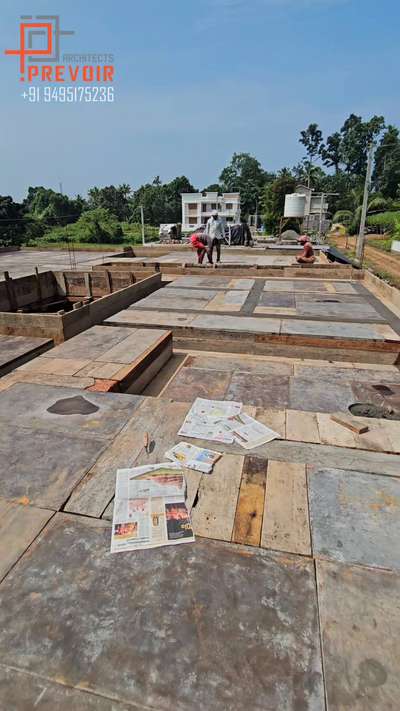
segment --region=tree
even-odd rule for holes
[[[11,246],[18,246],[23,242],[25,228],[23,218],[23,209],[22,205],[14,202],[11,196],[0,196],[0,247]]]
[[[195,192],[195,189],[186,176],[175,177],[171,182],[164,185],[164,191],[163,189],[165,208],[165,223],[174,223],[181,222],[182,218],[182,200],[181,195],[185,193],[190,193]]]
[[[399,129],[389,124],[382,138],[375,154],[375,164],[372,179],[372,183],[375,189],[380,191],[385,198],[397,198],[400,185],[400,144]]]
[[[221,186],[218,184],[220,183],[214,183],[204,188],[202,192],[215,192],[220,193],[221,191]]]
[[[310,175],[311,169],[316,158],[319,155],[320,149],[323,139],[321,130],[318,128],[318,124],[312,122],[306,130],[301,131],[301,136],[298,142],[302,143],[306,150],[308,163],[308,177],[307,184],[310,188]]]
[[[67,196],[42,186],[29,187],[27,196],[23,203],[25,214],[34,220],[38,220],[47,225],[63,225],[71,223],[77,220],[82,212],[83,206],[82,197],[77,200],[71,199]]]
[[[219,177],[222,192],[240,192],[242,213],[247,216],[255,213],[257,204],[260,203],[262,190],[265,184],[272,177],[265,172],[256,158],[247,153],[234,153],[231,161],[229,165],[223,169]]]
[[[131,201],[132,195],[131,187],[127,184],[122,184],[116,187],[112,185],[101,188],[95,187],[88,191],[88,210],[94,210],[100,208],[106,209],[122,221],[127,220],[132,210],[132,205]]]
[[[146,222],[154,225],[158,225],[162,223],[173,223],[181,221],[182,211],[182,204],[181,193],[195,192],[195,189],[188,179],[184,176],[177,177],[169,183],[163,185],[158,175],[151,184],[146,184],[141,186],[135,191],[133,199],[130,220],[132,222],[140,220],[140,207],[143,207]]]
[[[296,179],[289,170],[285,168],[279,172],[275,180],[265,186],[262,195],[262,201],[263,219],[267,229],[273,231],[277,228],[280,219],[284,213],[285,194],[294,192],[296,185]]]
[[[378,137],[384,127],[385,123],[383,116],[373,116],[368,122],[363,122],[361,117],[351,114],[343,125],[340,131],[342,137],[341,146],[341,151],[342,161],[345,165],[346,172],[355,175],[365,175],[366,171],[368,149],[372,141]]]
[[[321,144],[320,149],[320,154],[324,165],[329,168],[334,167],[336,175],[339,172],[342,161],[342,136],[338,131],[327,137],[326,144]]]
[[[310,166],[306,159],[294,166],[292,170],[292,173],[298,183],[306,184],[310,179],[310,184],[312,185],[314,190],[321,190],[326,175],[321,167],[316,165]]]

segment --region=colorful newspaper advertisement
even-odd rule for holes
[[[214,465],[222,455],[219,453],[211,450],[198,447],[188,443],[180,442],[165,454],[166,458],[183,466],[203,473],[211,473],[212,469]]]
[[[190,517],[185,501],[186,482],[180,465],[168,463],[117,471],[116,490],[111,540],[111,553],[153,548],[166,545],[195,541]]]
[[[236,443],[247,449],[252,449],[282,436],[278,433],[244,413],[240,414],[226,420],[223,423],[226,428],[232,435]]]

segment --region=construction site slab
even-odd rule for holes
[[[226,356],[221,354],[188,355],[182,366],[165,387],[162,396],[190,403],[197,397],[212,397],[213,388],[217,388],[219,397],[241,401],[245,404],[265,408],[283,408],[321,413],[346,412],[351,405],[357,402],[368,402],[387,407],[393,407],[400,390],[400,372],[389,365],[386,370],[379,370],[331,365],[313,367],[310,363],[303,366],[300,361],[292,364],[286,361],[259,359],[230,354]]]
[[[0,377],[33,358],[42,353],[51,347],[53,343],[51,339],[20,336],[12,336],[0,335]]]
[[[117,255],[117,250],[112,251],[80,250],[70,250],[56,249],[52,250],[40,249],[22,249],[15,251],[5,251],[0,254],[0,279],[3,279],[3,272],[8,271],[11,277],[15,278],[22,276],[30,275],[35,272],[35,267],[38,267],[39,271],[58,270],[67,270],[76,268],[77,266],[81,268],[91,268],[91,266],[101,264]]]
[[[8,667],[0,664],[0,698],[6,710],[31,711],[36,707],[43,711],[86,711],[128,711],[133,707],[121,704],[114,699],[109,699],[86,691],[73,688],[60,683],[50,681],[46,677],[34,676],[27,672]]]
[[[317,560],[318,592],[326,691],[329,711],[340,711],[393,710],[397,708],[400,691],[398,661],[400,657],[400,616],[398,602],[400,594],[400,576],[391,572],[358,567],[353,567]]]
[[[17,374],[22,374],[26,383],[30,374],[59,375],[58,385],[69,385],[75,376],[80,382],[82,378],[90,378],[89,388],[93,390],[114,391],[130,389],[130,392],[140,392],[150,381],[162,366],[168,361],[172,354],[172,335],[170,331],[159,329],[137,329],[123,328],[110,329],[105,326],[96,326],[58,346],[44,357],[35,358],[18,369],[15,376],[17,381]],[[76,354],[85,355],[84,359],[77,358]],[[68,376],[68,384],[63,380]],[[136,385],[136,390],[131,389]]]
[[[356,360],[360,361],[394,363],[400,354],[400,320],[396,318],[360,284],[333,280],[293,279],[289,280],[269,279],[255,279],[249,289],[230,289],[227,285],[227,277],[207,277],[207,284],[213,278],[218,289],[204,289],[200,277],[187,275],[183,284],[189,285],[192,278],[196,280],[194,287],[179,286],[179,280],[107,319],[105,324],[115,326],[128,325],[134,328],[149,326],[167,327],[172,329],[177,345],[183,348],[202,348],[212,351],[233,351],[251,354],[292,355],[294,346],[298,356],[332,360]],[[320,298],[313,301],[302,301],[306,295]]]
[[[249,704],[254,708],[285,708],[289,711],[320,709],[324,702],[314,570],[311,560],[239,546],[199,540],[194,544],[126,555],[109,556],[110,525],[91,519],[57,514],[34,545],[29,556],[23,558],[0,586],[0,654],[10,667],[54,682],[61,679],[66,686],[143,708],[191,710],[195,708],[240,711]],[[246,665],[242,660],[246,649]]]
[[[106,441],[100,438],[82,436],[79,432],[68,434],[37,427],[7,425],[1,421],[0,433],[1,493],[5,499],[15,502],[29,503],[35,506],[58,510],[67,499],[76,485],[94,464],[106,445]]]
[[[102,393],[87,391],[78,393],[72,388],[61,388],[41,385],[32,385],[28,383],[18,383],[0,394],[0,424],[5,425],[10,424],[10,413],[12,413],[16,427],[31,428],[40,428],[50,432],[58,432],[64,434],[77,435],[88,439],[92,437],[110,439],[117,433],[133,413],[140,401],[139,397],[133,395],[129,396],[116,393],[107,397]]]
[[[388,477],[334,469],[321,469],[309,474],[309,484],[310,515],[314,555],[347,563],[352,563],[374,567],[400,570],[400,549],[392,543],[400,538],[400,480]]]
[[[41,531],[53,515],[53,511],[33,507],[26,504],[18,504],[0,498],[0,581],[5,576]]]

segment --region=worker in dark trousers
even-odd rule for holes
[[[216,248],[217,256],[217,263],[221,262],[221,244],[225,237],[225,229],[223,221],[219,217],[217,211],[213,211],[211,216],[207,222],[205,232],[207,239],[207,254],[209,263],[213,265],[213,255],[214,247]]]

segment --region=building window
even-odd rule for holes
[[[202,205],[202,212],[204,213],[208,211],[207,209],[207,205],[208,204],[204,203]]]
[[[197,211],[197,203],[188,203],[188,209],[193,211]]]
[[[217,204],[215,203],[211,203],[211,210],[216,210],[217,208]]]
[[[232,210],[233,208],[233,203],[226,203],[226,210]]]

